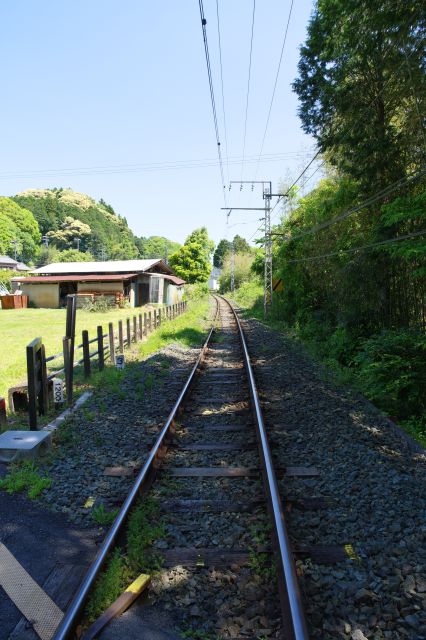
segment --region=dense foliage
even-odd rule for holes
[[[316,137],[327,175],[306,197],[298,198],[293,192],[291,206],[284,208],[281,222],[274,228],[273,245],[274,276],[283,279],[284,291],[275,295],[269,321],[282,322],[306,343],[314,353],[355,385],[381,408],[416,430],[418,438],[426,433],[425,403],[426,393],[425,351],[426,347],[426,225],[425,162],[426,142],[424,117],[426,99],[423,50],[425,31],[424,11],[415,1],[318,0],[310,22],[306,41],[300,51],[299,74],[293,86],[300,99],[300,115],[304,130]],[[261,298],[251,283],[243,285],[237,295],[255,305],[257,314],[261,311]],[[252,273],[262,276],[264,255],[259,250],[252,265]]]
[[[149,237],[144,237],[136,238],[136,245],[138,248],[140,258],[149,259],[157,258],[164,259],[177,251],[181,245],[162,236],[151,236]]]
[[[40,250],[39,248],[41,237],[38,225],[31,212],[15,203],[12,199],[4,197],[0,197],[0,254],[14,256],[14,250],[13,241],[17,241],[16,247],[18,259],[22,261],[31,261],[37,254]]]
[[[103,256],[109,259],[129,259],[138,257],[139,253],[135,241],[134,235],[128,227],[126,219],[116,214],[110,205],[106,205],[103,201],[98,203],[87,195],[74,192],[68,189],[62,189],[40,190],[32,189],[14,196],[14,201],[32,211],[43,235],[48,235],[59,249],[77,247],[72,237],[79,238],[82,242],[80,247],[88,251],[98,259]],[[90,229],[90,235],[87,234],[87,225]],[[78,234],[73,237],[73,230]]]
[[[175,253],[170,258],[170,265],[177,275],[190,284],[199,283],[205,283],[208,279],[211,269],[210,258],[214,248],[214,242],[209,239],[207,229],[203,227],[193,231],[186,239],[184,245]]]
[[[248,282],[252,277],[251,268],[253,261],[253,255],[246,253],[236,253],[232,264],[232,255],[227,254],[224,260],[219,282],[221,292],[229,291],[231,288],[231,272],[233,266],[234,274],[234,287],[237,288],[241,286],[244,282]]]
[[[384,0],[379,3],[369,0],[318,0],[308,28],[307,41],[301,49],[299,75],[293,86],[300,99],[300,115],[305,131],[314,135],[330,162],[342,172],[357,180],[364,191],[376,190],[405,175],[406,171],[424,162],[426,138],[422,116],[426,110],[424,41],[426,33],[426,16],[421,3],[414,0]]]
[[[215,267],[222,268],[226,257],[231,253],[233,248],[236,254],[252,254],[253,250],[245,239],[237,234],[231,242],[226,239],[220,240],[214,252],[213,259],[213,264]]]
[[[32,189],[21,193],[11,198],[0,197],[0,254],[13,255],[14,247],[11,242],[17,240],[17,255],[19,260],[35,264],[39,266],[56,261],[110,260],[140,258],[164,258],[180,249],[180,244],[159,236],[137,238],[128,227],[126,219],[117,214],[112,207],[102,199],[98,202],[86,195],[66,189]]]

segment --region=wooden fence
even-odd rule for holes
[[[125,320],[119,320],[117,329],[110,321],[106,332],[101,324],[97,328],[96,336],[90,339],[87,329],[82,331],[82,342],[75,347],[75,353],[81,352],[79,357],[74,358],[72,347],[72,337],[63,337],[63,352],[46,357],[42,338],[35,339],[26,348],[27,358],[29,426],[31,430],[37,430],[38,416],[46,414],[49,404],[49,387],[54,379],[63,376],[65,381],[66,402],[72,405],[74,382],[74,369],[82,365],[85,379],[90,377],[94,365],[100,372],[108,360],[112,365],[116,365],[116,355],[123,354],[125,349],[145,338],[165,321],[170,321],[180,315],[187,310],[187,301],[177,303],[135,315]],[[48,364],[59,359],[63,359],[63,367],[48,374]]]

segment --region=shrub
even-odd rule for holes
[[[407,330],[387,330],[362,342],[360,352],[355,356],[354,361],[358,368],[356,376],[361,391],[378,406],[390,414],[403,419],[412,416],[421,416],[426,409],[426,335]]]
[[[185,290],[184,299],[191,301],[199,300],[203,298],[208,295],[209,291],[207,283],[198,283],[194,284],[185,285]]]
[[[22,276],[22,273],[11,270],[0,270],[0,284],[4,285],[9,291],[9,293],[12,289],[12,285],[11,281],[13,277],[20,276]]]

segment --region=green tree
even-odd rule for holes
[[[87,252],[78,251],[77,249],[68,249],[63,251],[58,251],[56,258],[56,262],[84,262],[93,261],[94,259],[93,255]]]
[[[235,253],[240,254],[245,253],[250,254],[252,253],[252,249],[248,243],[245,239],[238,235],[235,235],[233,241],[234,249]]]
[[[213,265],[218,268],[222,268],[224,260],[227,254],[231,251],[232,247],[232,243],[226,239],[221,239],[216,247],[213,257]]]
[[[253,262],[253,256],[248,254],[246,251],[242,253],[237,253],[234,258],[234,282],[235,288],[240,287],[244,282],[248,282],[252,277],[251,267]],[[229,291],[231,287],[231,280],[232,258],[229,254],[225,258],[222,271],[220,278],[220,290],[223,292]]]
[[[207,282],[211,269],[210,263],[206,256],[206,249],[200,244],[196,242],[185,242],[185,244],[175,253],[170,257],[169,264],[176,274],[190,284],[197,283],[203,283]]]
[[[299,112],[304,130],[315,137],[331,164],[336,165],[340,171],[360,182],[365,193],[374,192],[403,176],[409,167],[418,166],[424,161],[425,131],[420,114],[426,111],[425,71],[423,50],[425,33],[425,14],[417,0],[384,0],[379,3],[368,0],[318,0],[309,25],[306,43],[302,46],[299,64],[299,75],[293,86],[300,99]]]
[[[185,241],[184,245],[195,243],[201,246],[203,250],[206,260],[210,260],[211,255],[214,250],[214,242],[208,238],[208,232],[206,227],[201,227],[191,232]]]
[[[91,233],[90,226],[68,215],[61,224],[59,229],[55,231],[50,231],[46,234],[50,241],[59,249],[65,250],[75,247],[77,243],[78,243],[83,251],[88,243]]]
[[[9,198],[4,197],[0,197],[0,253],[13,255],[13,250],[10,244],[12,240],[18,240],[17,251],[18,257],[24,261],[31,261],[35,260],[40,252],[40,246],[41,236],[38,225],[31,211],[21,207]]]
[[[136,239],[140,257],[145,259],[158,258],[164,258],[176,252],[181,246],[179,243],[170,240],[162,236],[152,236],[148,237],[142,237]]]

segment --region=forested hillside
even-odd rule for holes
[[[299,98],[299,113],[304,130],[315,137],[326,176],[306,197],[298,197],[297,187],[287,192],[281,222],[273,228],[274,273],[284,282],[284,292],[275,295],[271,316],[283,320],[324,359],[354,374],[363,391],[386,411],[400,419],[415,420],[417,429],[426,434],[426,338],[426,195],[425,188],[426,154],[425,18],[419,3],[386,1],[379,4],[365,1],[320,0],[309,23],[307,39],[300,51],[299,75],[293,86]],[[263,267],[255,260],[254,267],[261,276]]]
[[[11,198],[0,198],[0,254],[12,254],[13,248],[12,242],[16,240],[18,259],[36,265],[54,261],[113,260],[139,258],[162,258],[179,249],[180,245],[164,237],[156,236],[137,238],[129,228],[126,219],[115,212],[113,207],[101,199],[98,203],[90,196],[67,189],[30,189]]]

